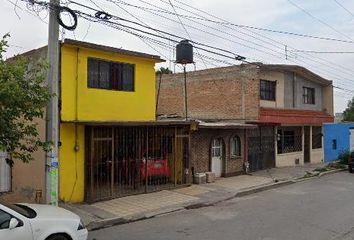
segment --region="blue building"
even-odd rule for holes
[[[327,123],[323,125],[324,143],[324,161],[327,162],[334,161],[338,159],[338,155],[342,152],[348,150],[353,150],[354,138],[354,123]]]

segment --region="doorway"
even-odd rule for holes
[[[216,174],[214,175],[217,177],[221,177],[222,173],[223,165],[222,157],[223,159],[223,146],[222,148],[223,143],[221,138],[216,138],[212,140],[211,149],[211,171]]]

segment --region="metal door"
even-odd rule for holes
[[[251,130],[248,133],[248,159],[250,167],[250,171],[254,171],[271,168],[275,167],[275,161],[274,128],[272,127],[268,127],[264,126],[257,129]]]
[[[220,177],[222,173],[222,139],[218,138],[212,140],[211,151],[211,168],[212,172],[214,172],[216,177]]]

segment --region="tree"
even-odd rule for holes
[[[354,121],[354,98],[353,96],[352,100],[349,100],[347,106],[348,107],[344,110],[343,115],[343,121]]]
[[[37,118],[44,118],[45,108],[52,95],[46,85],[45,80],[45,75],[47,67],[45,63],[40,61],[36,63],[20,56],[5,60],[4,55],[8,47],[7,39],[10,34],[6,34],[0,41],[0,149],[7,152],[8,156],[8,163],[12,166],[14,162],[13,160],[16,159],[26,162],[33,160],[32,153],[41,148],[47,151],[51,144],[40,139],[37,127],[38,124],[33,121]]]
[[[168,74],[172,74],[173,72],[167,67],[168,68],[160,67],[160,69],[156,71],[156,75]]]

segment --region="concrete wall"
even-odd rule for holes
[[[243,166],[245,159],[244,130],[238,129],[231,129],[225,130],[219,129],[200,129],[191,135],[191,144],[190,167],[193,168],[196,173],[201,172],[206,172],[211,170],[211,152],[210,148],[212,139],[217,138],[222,138],[224,143],[223,156],[223,172],[222,176],[230,176],[238,174],[243,172]],[[231,138],[236,135],[240,137],[241,143],[241,156],[235,158],[230,156],[230,142]]]
[[[287,72],[283,75],[285,75],[284,82],[284,107],[287,108],[295,108],[296,104],[295,101],[296,97],[293,95],[295,94],[293,86],[294,86],[295,82],[295,76],[293,72]]]
[[[333,93],[333,86],[331,85],[327,86],[325,86],[321,89],[323,89],[323,110],[324,110],[329,114],[334,115],[334,110]]]
[[[320,149],[312,149],[310,159],[311,163],[320,163],[324,161],[324,153],[323,148],[318,148]]]
[[[37,201],[41,203],[45,203],[45,164],[46,160],[44,151],[40,149],[32,154],[34,160],[28,163],[24,163],[18,160],[14,159],[14,165],[12,169],[12,187],[11,191],[0,196],[0,200],[8,202],[26,202],[33,203],[36,201],[36,191],[40,192],[41,198],[38,194],[39,197]],[[39,135],[42,141],[46,140],[45,139],[45,120],[41,119],[36,119],[35,121],[38,125],[37,130],[38,128]]]
[[[324,161],[328,162],[330,161],[334,161],[338,159],[338,156],[342,151],[349,150],[350,146],[350,128],[354,128],[354,123],[327,123],[329,124],[324,124],[323,128],[324,138]],[[332,145],[333,140],[337,140],[337,149],[334,149]]]
[[[11,202],[25,202],[32,203],[36,202],[36,191],[38,192],[37,197],[37,202],[45,203],[45,196],[46,192],[45,185],[45,162],[46,164],[45,152],[40,149],[32,154],[34,160],[28,163],[24,163],[18,160],[14,159],[14,165],[12,169],[11,191],[0,195],[0,201]],[[47,51],[46,46],[41,48],[32,50],[21,55],[22,57],[30,58],[30,65],[35,64],[46,59]],[[37,129],[39,133],[39,136],[42,141],[45,141],[45,119],[34,119],[34,121],[37,125]],[[13,59],[9,59],[9,61],[15,61],[14,57]]]
[[[310,81],[298,75],[296,77],[296,87],[295,91],[296,101],[296,108],[303,109],[321,111],[323,110],[322,95],[322,86],[320,86],[320,85]],[[314,88],[315,90],[315,104],[304,104],[303,101],[303,87],[307,87]]]
[[[295,163],[298,158],[299,162],[299,165],[303,165],[304,163],[304,155],[303,151],[299,152],[294,152],[290,153],[278,154],[276,156],[276,167],[297,166],[296,165]]]
[[[245,119],[250,120],[258,119],[259,115],[259,79],[257,75],[258,70],[256,66],[248,65],[240,65],[230,67],[218,68],[196,71],[187,73],[187,81],[188,117],[192,118],[208,120],[209,119]],[[184,74],[169,74],[162,76],[160,92],[158,102],[158,114],[176,114],[180,116],[185,116],[184,103]],[[159,81],[159,76],[156,80]]]
[[[109,52],[90,49],[64,44],[61,48],[61,100],[62,104],[61,113],[61,121],[68,121],[79,120],[84,121],[151,121],[155,120],[155,72],[154,68],[155,62],[151,60]],[[134,64],[135,68],[134,77],[134,91],[131,92],[92,88],[88,88],[87,71],[87,65],[88,58],[93,58],[124,63]]]
[[[272,81],[276,81],[276,97],[275,101],[261,100],[260,101],[260,105],[261,107],[280,108],[284,108],[284,102],[285,104],[284,97],[284,82],[285,84],[284,77],[284,73],[280,72],[270,71],[261,71],[259,74],[259,78],[265,80]]]

